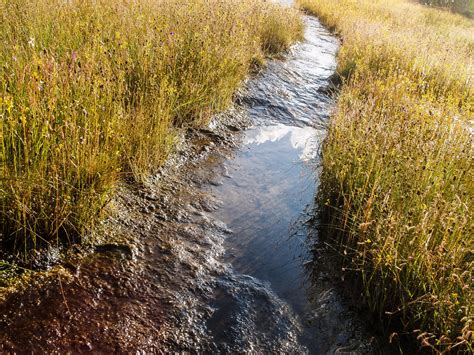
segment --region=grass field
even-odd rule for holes
[[[473,351],[473,236],[474,181],[472,121],[474,117],[473,94],[474,22],[462,16],[400,0],[333,0],[298,0],[302,8],[316,15],[339,34],[343,42],[338,57],[338,71],[344,79],[323,151],[323,171],[320,194],[324,219],[344,258],[345,268],[352,270],[362,281],[364,298],[371,309],[385,319],[393,317],[401,321],[405,329],[415,334],[422,345],[437,351]]]
[[[284,50],[302,35],[303,26],[297,11],[278,7],[264,1],[226,0],[197,0],[188,2],[176,0],[71,0],[0,0],[0,109],[1,167],[0,201],[2,232],[2,245],[27,255],[27,249],[77,239],[101,218],[104,207],[120,180],[132,178],[140,182],[162,163],[172,148],[177,127],[205,124],[213,113],[225,109],[231,102],[232,96],[255,63],[262,63],[265,56]]]

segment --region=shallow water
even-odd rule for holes
[[[249,84],[238,100],[251,118],[254,126],[245,133],[242,146],[236,153],[234,158],[226,162],[226,177],[219,186],[213,186],[210,190],[221,203],[221,207],[213,214],[231,230],[224,243],[225,252],[223,260],[231,265],[229,274],[222,278],[220,290],[211,304],[215,315],[207,322],[220,349],[246,351],[267,349],[262,339],[284,346],[285,351],[320,354],[340,349],[368,351],[369,337],[329,280],[327,265],[319,267],[321,273],[317,276],[309,265],[317,239],[315,232],[308,224],[315,208],[314,203],[318,180],[318,152],[324,136],[333,99],[323,94],[336,67],[335,58],[339,43],[315,18],[305,16],[306,30],[304,42],[296,46],[285,60],[270,62],[268,68]],[[323,257],[320,262],[329,261]]]

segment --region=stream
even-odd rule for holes
[[[251,117],[253,125],[246,131],[242,146],[226,164],[226,177],[219,186],[209,187],[210,191],[222,204],[215,214],[232,231],[224,242],[224,261],[231,265],[232,275],[222,278],[219,291],[214,301],[215,313],[208,323],[221,350],[230,351],[247,351],[266,347],[265,342],[280,341],[280,348],[290,352],[318,354],[346,351],[368,352],[370,340],[362,324],[357,324],[351,311],[334,288],[328,276],[333,270],[319,269],[321,275],[314,275],[311,262],[317,237],[309,222],[315,209],[314,204],[318,181],[318,169],[319,149],[324,138],[330,110],[335,102],[323,92],[336,68],[335,58],[339,43],[315,18],[306,16],[306,22],[305,42],[297,45],[285,59],[272,61],[259,77],[248,84],[245,92],[238,100]]]
[[[114,202],[116,215],[105,224],[105,229],[110,230],[108,242],[95,247],[95,252],[84,258],[72,250],[64,272],[48,278],[39,286],[34,284],[9,298],[0,308],[0,351],[27,352],[43,351],[54,352],[168,352],[235,353],[290,353],[327,354],[351,352],[360,353],[380,353],[380,347],[372,330],[353,304],[343,296],[344,285],[333,258],[311,224],[318,182],[318,162],[321,143],[324,138],[334,100],[325,93],[335,69],[339,42],[313,17],[305,16],[305,39],[281,59],[271,60],[262,72],[250,80],[236,98],[236,107],[216,118],[208,129],[189,129],[182,144],[160,174],[146,186],[122,188]]]

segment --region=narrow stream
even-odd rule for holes
[[[328,279],[326,265],[319,267],[321,273],[317,275],[309,268],[315,236],[309,237],[309,233],[315,233],[306,225],[313,211],[318,179],[318,150],[324,137],[330,110],[334,103],[322,90],[329,85],[328,79],[335,71],[338,42],[314,17],[305,17],[306,29],[304,42],[297,45],[286,59],[271,61],[265,71],[256,79],[251,81],[238,101],[251,117],[254,126],[246,132],[242,148],[237,151],[234,158],[226,162],[226,179],[219,185],[209,189],[222,203],[214,215],[224,222],[231,231],[225,241],[224,261],[231,265],[230,274],[222,278],[220,290],[212,303],[215,312],[208,324],[220,349],[224,351],[270,351],[277,348],[281,351],[318,354],[353,350],[368,351],[369,338]]]

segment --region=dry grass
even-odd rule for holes
[[[473,337],[473,207],[473,137],[470,129],[473,117],[472,64],[474,45],[474,22],[463,17],[401,0],[334,0],[299,0],[300,6],[318,16],[341,35],[344,42],[339,54],[339,72],[345,79],[323,151],[323,171],[320,196],[330,230],[339,243],[345,257],[346,267],[354,270],[363,282],[365,300],[375,312],[400,318],[407,329],[415,332],[422,345],[437,351],[472,351]]]
[[[35,0],[0,0],[0,62],[1,174],[0,197],[3,244],[23,249],[75,239],[95,224],[118,182],[126,176],[142,180],[165,159],[171,148],[176,127],[205,124],[212,114],[227,107],[235,91],[248,73],[253,62],[262,62],[265,56],[285,49],[302,34],[302,24],[296,10],[279,8],[264,1],[228,0],[198,0],[190,1],[168,0]]]

